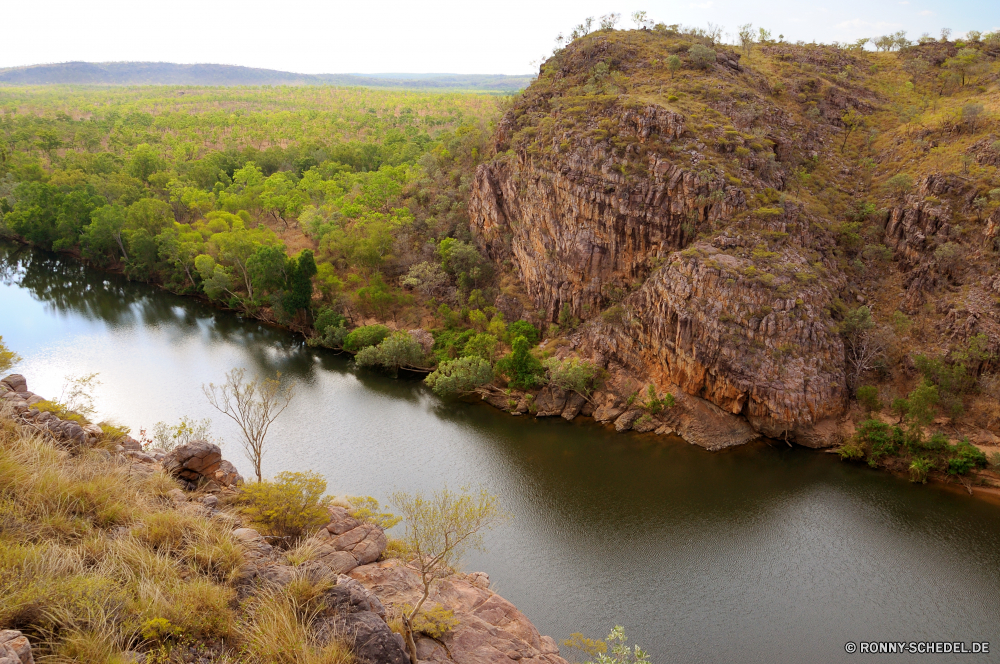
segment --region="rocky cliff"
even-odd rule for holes
[[[477,169],[469,206],[473,227],[483,250],[518,282],[544,324],[560,322],[573,352],[593,359],[610,370],[621,389],[612,402],[645,385],[703,400],[726,413],[744,418],[756,432],[816,447],[838,442],[838,421],[849,406],[848,366],[838,323],[848,309],[881,296],[888,300],[884,316],[897,307],[912,314],[949,280],[937,248],[948,242],[970,242],[969,228],[959,240],[953,216],[985,201],[982,185],[965,177],[929,172],[902,204],[870,185],[890,156],[873,148],[874,131],[853,158],[844,156],[852,132],[889,103],[863,73],[867,54],[830,47],[773,46],[758,49],[750,63],[726,47],[716,48],[715,64],[701,65],[687,54],[698,38],[673,31],[600,31],[563,48],[544,64],[536,81],[503,117],[494,137],[495,157]],[[665,66],[671,54],[685,59],[679,77]],[[860,199],[881,196],[887,205],[863,207]],[[726,446],[698,436],[694,442],[710,447]],[[896,172],[887,164],[884,178]]]

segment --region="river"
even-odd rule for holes
[[[713,454],[679,440],[617,433],[593,424],[509,416],[485,405],[440,402],[421,383],[356,371],[345,357],[308,347],[289,333],[51,255],[0,243],[0,336],[25,359],[18,367],[36,393],[58,397],[68,374],[100,372],[96,400],[100,415],[138,429],[182,417],[211,418],[226,455],[248,476],[234,428],[205,402],[201,385],[224,380],[225,371],[239,365],[260,376],[280,371],[297,382],[296,395],[288,411],[274,424],[264,472],[315,470],[326,477],[330,494],[371,495],[384,500],[391,492],[482,485],[498,495],[513,518],[486,536],[487,552],[467,556],[464,569],[487,571],[495,589],[520,608],[542,632],[561,640],[574,631],[601,638],[617,623],[656,662],[814,662],[867,661],[866,656],[845,654],[846,641],[992,641],[991,651],[1000,653],[1000,507],[952,491],[917,485],[815,451],[761,443]],[[1000,661],[1000,655],[922,656],[919,661]]]

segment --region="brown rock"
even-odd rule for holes
[[[331,506],[327,508],[331,518],[331,520],[325,527],[330,534],[335,536],[340,535],[360,526],[361,522],[350,516],[346,508],[335,506]]]
[[[27,392],[27,383],[25,377],[19,374],[10,374],[2,379],[0,382],[7,386],[11,390],[14,392]]]
[[[634,423],[643,415],[643,411],[637,410],[629,410],[621,415],[616,419],[614,424],[616,431],[620,433],[628,431],[632,428]]]
[[[548,417],[561,415],[566,403],[567,396],[565,391],[554,385],[546,385],[538,394],[536,398],[536,407],[537,405],[536,417]]]
[[[168,453],[162,462],[165,471],[174,476],[192,483],[196,483],[204,477],[211,479],[221,466],[222,457],[220,448],[216,445],[203,440],[198,440],[178,447]]]
[[[359,565],[371,563],[378,559],[387,546],[387,539],[381,528],[371,524],[363,524],[332,539],[332,545],[335,549],[351,553],[357,560]]]
[[[420,638],[417,643],[419,661],[464,664],[483,663],[510,664],[510,652],[536,664],[567,664],[558,654],[554,641],[543,637],[525,616],[506,600],[488,589],[474,584],[466,577],[454,575],[433,582],[428,600],[431,606],[440,605],[454,612],[458,625],[453,631],[442,637],[439,643],[427,638]],[[376,564],[360,566],[349,574],[367,588],[379,593],[382,602],[394,605],[415,604],[422,592],[418,573],[397,558]]]
[[[583,407],[587,402],[584,397],[575,392],[570,392],[566,398],[565,406],[561,414],[564,419],[571,421],[580,413]]]
[[[6,660],[14,664],[34,664],[33,656],[29,640],[20,631],[12,630],[2,630],[0,633],[0,662]]]

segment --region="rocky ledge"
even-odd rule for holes
[[[301,579],[326,583],[322,607],[309,627],[316,644],[322,645],[336,638],[344,638],[361,664],[411,664],[403,639],[390,625],[398,627],[405,605],[415,605],[421,594],[420,575],[404,559],[386,558],[388,539],[381,526],[355,519],[344,506],[328,506],[329,522],[297,549],[294,557],[273,545],[257,531],[241,524],[241,516],[224,508],[225,500],[234,496],[243,480],[234,466],[223,458],[219,446],[199,439],[166,452],[158,450],[145,451],[138,442],[127,436],[102,453],[127,459],[129,472],[144,475],[163,473],[174,478],[179,486],[166,494],[174,510],[208,518],[230,530],[243,549],[245,561],[234,583],[242,600],[269,588],[282,587]],[[512,604],[489,589],[489,576],[480,572],[465,574],[457,572],[434,581],[426,607],[450,610],[456,622],[451,630],[435,638],[418,632],[416,638],[418,661],[463,664],[528,661],[540,664],[565,664],[552,637],[543,636]],[[45,399],[29,391],[24,376],[12,375],[0,380],[0,398],[13,403],[13,417],[23,425],[29,426],[72,455],[106,442],[100,426],[61,419],[32,407]],[[21,631],[0,630],[0,664],[34,664],[31,645]],[[135,653],[137,662],[146,661],[143,654]]]
[[[296,564],[252,528],[237,528],[233,534],[243,545],[247,561],[238,581],[241,594],[248,595],[267,585],[285,586],[300,578],[325,579],[334,584],[324,595],[325,607],[311,627],[320,643],[331,634],[344,634],[361,660],[375,664],[407,664],[409,660],[402,637],[388,626],[399,617],[406,606],[415,606],[423,592],[418,571],[400,558],[383,559],[388,541],[381,527],[352,518],[344,507],[329,507],[330,522],[306,543],[309,560]],[[553,638],[541,635],[531,622],[509,602],[490,589],[490,579],[486,573],[475,572],[467,574],[455,573],[435,581],[425,607],[441,607],[452,612],[457,625],[440,637],[416,634],[418,661],[452,664],[531,662],[539,664],[566,664]]]

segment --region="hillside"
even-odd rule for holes
[[[0,69],[0,84],[15,85],[182,85],[215,86],[302,85],[327,85],[411,89],[472,90],[498,92],[511,92],[524,88],[531,80],[530,76],[437,74],[327,74],[313,75],[239,66],[215,64],[182,64],[155,62],[113,62],[105,63],[69,62]]]
[[[540,75],[498,125],[492,159],[477,169],[469,213],[483,250],[506,271],[505,290],[555,328],[557,355],[578,355],[608,369],[607,391],[595,394],[598,419],[620,417],[647,388],[680,396],[689,409],[740,416],[709,431],[685,431],[680,413],[664,426],[710,448],[738,444],[759,434],[821,448],[846,441],[863,414],[854,401],[860,390],[877,421],[893,422],[921,404],[921,422],[992,443],[998,424],[996,365],[1000,343],[1000,286],[996,274],[1000,203],[997,70],[1000,41],[994,34],[968,44],[928,40],[889,52],[769,42],[738,50],[660,25],[658,30],[600,31],[577,39],[542,65]]]

